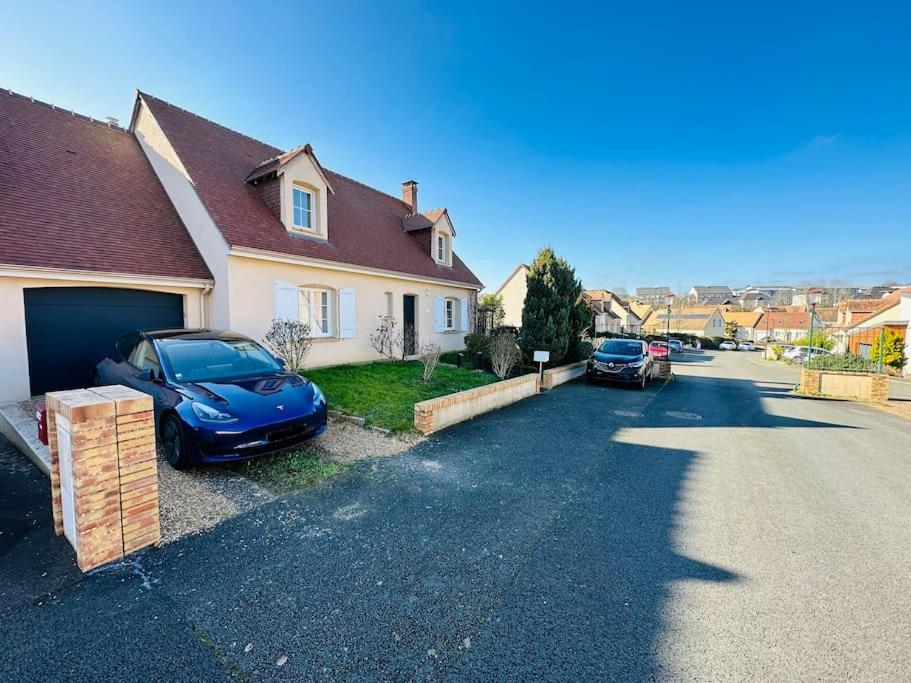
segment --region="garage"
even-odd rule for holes
[[[105,355],[111,353],[113,341],[130,330],[157,328],[180,328],[184,326],[183,296],[179,294],[120,288],[92,287],[48,287],[23,289],[30,387],[32,396],[51,391],[89,386],[94,367]]]

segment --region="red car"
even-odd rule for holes
[[[649,353],[652,357],[668,357],[668,348],[666,342],[652,341],[649,345],[648,349]]]

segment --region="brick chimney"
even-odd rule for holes
[[[403,201],[411,207],[413,213],[418,213],[418,193],[417,182],[413,180],[409,180],[402,183]]]

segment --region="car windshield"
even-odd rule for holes
[[[642,347],[639,342],[621,341],[606,341],[600,346],[599,352],[627,356],[641,355],[642,351]]]
[[[175,380],[182,382],[195,382],[232,379],[241,377],[275,373],[283,369],[278,362],[264,349],[253,341],[242,339],[167,339],[159,341],[162,354],[172,372]]]

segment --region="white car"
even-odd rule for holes
[[[823,355],[831,355],[831,352],[821,347],[813,347],[809,348],[805,346],[795,346],[790,348],[783,353],[783,358],[787,359],[794,363],[802,363],[807,359],[808,355],[811,357],[817,357]]]
[[[727,340],[722,342],[719,346],[720,349],[725,350],[737,350],[737,344],[733,341]]]
[[[738,344],[738,350],[745,351],[754,351],[756,347],[752,341],[743,341]]]

